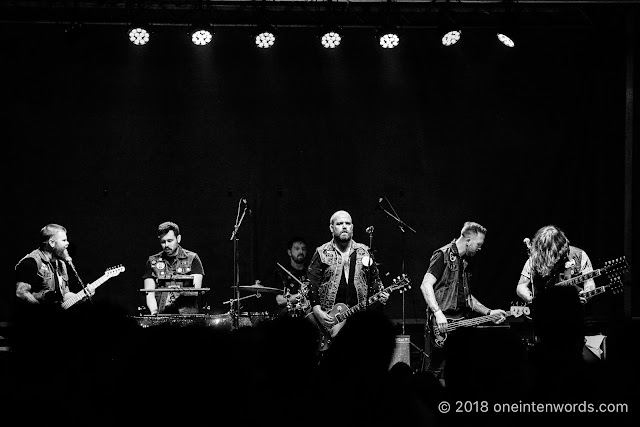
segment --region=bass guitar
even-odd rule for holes
[[[443,331],[438,326],[434,313],[428,309],[426,327],[431,339],[431,343],[438,348],[442,348],[447,338],[449,333],[454,331],[460,328],[474,326],[490,322],[493,322],[504,316],[501,314],[497,314],[466,318],[465,316],[451,317],[445,316],[448,322]],[[516,317],[529,314],[529,307],[525,306],[512,306],[505,316],[509,317],[512,316]]]
[[[366,302],[362,302],[354,306],[350,307],[342,303],[335,304],[328,313],[335,319],[334,324],[329,328],[322,325],[313,312],[306,315],[306,319],[312,322],[320,331],[320,335],[318,345],[318,351],[322,352],[329,348],[332,341],[344,325],[345,320],[353,314],[362,310],[367,306],[379,301],[382,294],[386,292],[390,294],[395,291],[402,291],[406,289],[410,289],[410,280],[406,273],[394,279],[391,285],[385,288],[369,298]]]
[[[87,285],[87,289],[93,291],[109,279],[118,275],[125,270],[124,266],[115,266],[105,270],[105,274],[91,284]],[[66,294],[64,300],[61,304],[61,307],[66,310],[87,296],[84,289],[76,294]]]

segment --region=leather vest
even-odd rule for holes
[[[44,301],[59,302],[63,300],[62,295],[69,292],[69,281],[67,269],[65,263],[52,256],[52,260],[48,260],[42,250],[36,249],[25,256],[16,264],[15,269],[25,258],[31,258],[35,260],[37,269],[38,283],[30,283],[31,287],[31,292],[38,301]],[[57,262],[59,275],[61,279],[60,284],[60,291],[56,290],[55,271],[53,267],[53,262]]]
[[[466,271],[468,263],[464,258],[460,264],[460,255],[459,255],[454,239],[451,243],[436,250],[442,252],[444,256],[444,263],[445,267],[443,273],[434,286],[434,293],[440,309],[445,313],[458,312],[471,306],[469,289],[470,273]],[[458,307],[458,301],[457,296],[460,287],[462,287],[465,303],[465,307]],[[460,265],[462,265],[462,271],[460,271]]]

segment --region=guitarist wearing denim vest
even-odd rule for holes
[[[465,222],[458,238],[433,252],[428,270],[425,275],[420,288],[427,305],[429,315],[442,333],[446,330],[449,318],[457,318],[464,317],[473,312],[486,316],[491,315],[497,315],[494,323],[502,323],[506,317],[504,310],[491,310],[479,302],[469,291],[470,272],[468,270],[468,263],[467,258],[475,256],[481,249],[486,235],[486,228],[475,222]],[[428,371],[438,378],[443,386],[446,385],[445,367],[447,359],[451,357],[452,348],[450,344],[441,348],[432,345],[430,351]]]
[[[371,260],[368,247],[353,240],[353,225],[351,215],[345,211],[337,211],[330,218],[330,230],[333,236],[332,240],[318,247],[312,256],[308,270],[309,282],[309,298],[312,309],[313,317],[320,325],[336,334],[341,327],[343,323],[336,323],[336,319],[330,314],[334,305],[341,303],[351,307],[365,301],[370,296],[384,289],[376,265]],[[385,305],[389,297],[389,292],[382,292],[378,301]]]
[[[56,224],[48,224],[40,230],[40,247],[34,250],[22,258],[15,267],[16,275],[16,296],[20,304],[26,303],[30,305],[43,304],[51,306],[58,306],[67,298],[75,296],[75,292],[70,292],[68,271],[64,260],[69,258],[67,250],[69,244],[66,227]]]

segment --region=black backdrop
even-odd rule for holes
[[[242,285],[258,280],[269,287],[276,262],[286,262],[286,241],[293,235],[306,235],[311,249],[329,239],[328,221],[334,210],[345,209],[353,215],[356,240],[369,244],[364,228],[374,225],[373,246],[387,282],[402,272],[402,260],[414,286],[404,297],[406,319],[424,318],[425,303],[418,289],[432,251],[456,237],[464,221],[475,220],[488,227],[487,241],[477,260],[474,292],[487,306],[507,308],[515,298],[515,288],[526,253],[522,240],[542,225],[555,224],[565,229],[572,243],[586,249],[597,269],[607,260],[624,254],[625,33],[623,13],[603,13],[590,29],[527,29],[512,51],[499,45],[490,29],[465,29],[462,42],[450,48],[441,47],[434,31],[425,29],[406,30],[399,49],[383,50],[376,42],[371,29],[349,29],[339,50],[323,50],[311,28],[283,28],[274,48],[260,51],[253,44],[247,28],[219,27],[210,46],[193,46],[182,28],[160,28],[146,47],[132,46],[120,26],[88,26],[80,38],[71,38],[56,25],[0,24],[3,54],[5,178],[6,246],[3,269],[6,279],[0,312],[7,317],[15,262],[37,245],[38,229],[52,221],[68,227],[71,254],[84,282],[94,281],[110,266],[123,264],[127,270],[101,287],[95,298],[133,312],[143,302],[141,277],[147,256],[160,250],[154,233],[159,223],[170,219],[181,225],[184,246],[201,254],[209,300],[215,311],[225,312],[233,283],[233,246],[230,239],[240,198],[246,198],[251,208],[239,231],[239,272]],[[418,232],[402,234],[395,222],[376,207],[379,197],[387,197],[399,216]],[[621,310],[620,301],[603,297],[590,306],[594,316]],[[402,295],[396,294],[384,310],[394,319],[402,317]]]

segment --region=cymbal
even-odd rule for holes
[[[264,292],[268,293],[271,292],[275,293],[279,292],[283,292],[283,290],[276,288],[267,287],[260,285],[246,285],[244,286],[237,286],[237,288],[242,291],[259,292]],[[232,286],[232,288],[235,288],[236,286]]]

